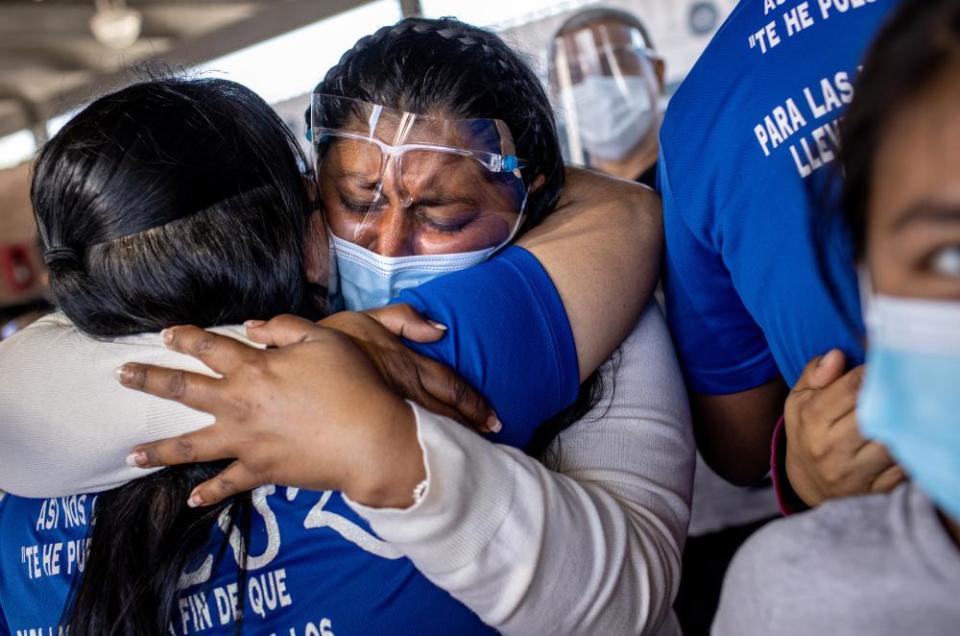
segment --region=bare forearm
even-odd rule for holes
[[[698,448],[708,465],[725,479],[737,485],[746,486],[760,481],[770,470],[770,453],[772,434],[782,412],[787,389],[782,379],[778,378],[769,383],[741,393],[724,395],[691,394]]]
[[[540,225],[522,238],[518,243],[533,253],[544,266],[557,286],[571,323],[577,347],[581,378],[587,377],[605,361],[628,334],[656,287],[663,244],[660,200],[653,191],[637,184],[575,169],[568,169],[568,185],[559,208]]]

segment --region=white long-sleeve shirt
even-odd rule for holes
[[[430,485],[422,502],[407,511],[377,510],[352,504],[381,537],[399,547],[431,581],[450,592],[504,634],[679,634],[671,608],[680,580],[682,551],[688,523],[694,464],[694,448],[686,395],[662,316],[655,307],[647,310],[616,358],[603,367],[605,396],[589,415],[560,434],[540,462],[511,447],[492,445],[466,430],[418,408],[417,415]]]
[[[694,447],[683,384],[662,316],[654,306],[647,310],[613,362],[604,367],[605,396],[591,414],[559,435],[543,460],[548,467],[512,448],[493,444],[446,419],[416,408],[428,479],[425,499],[409,510],[375,510],[354,505],[383,539],[396,545],[428,577],[505,634],[599,634],[678,633],[671,607],[679,582],[682,547],[689,517]],[[200,370],[198,361],[164,350],[155,336],[140,336],[104,343],[84,337],[61,318],[51,317],[40,325],[29,346],[3,349],[0,391],[18,391],[17,404],[33,404],[29,412],[9,413],[0,395],[0,486],[22,495],[47,496],[102,490],[143,474],[125,466],[123,458],[135,444],[189,431],[210,424],[210,416],[120,387],[113,378],[113,368],[133,360]],[[36,346],[57,348],[60,364],[53,368],[35,363]],[[57,386],[57,399],[51,399],[50,386]]]

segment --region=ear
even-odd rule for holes
[[[544,185],[546,181],[546,177],[542,174],[538,174],[533,181],[529,189],[530,194],[539,190]]]
[[[304,186],[307,191],[309,198],[311,202],[316,202],[318,198],[319,190],[316,178],[316,176],[312,172],[300,175],[303,180]]]

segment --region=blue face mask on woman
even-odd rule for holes
[[[382,307],[398,296],[403,290],[414,288],[440,276],[472,267],[485,261],[496,251],[496,247],[465,253],[389,257],[378,254],[331,234],[333,257],[330,261],[336,265],[332,287],[332,298],[339,298],[345,310],[358,311]]]
[[[869,343],[866,377],[861,392],[857,414],[860,427],[865,436],[883,443],[925,493],[950,517],[960,520],[960,302],[927,300],[871,295],[864,301]]]

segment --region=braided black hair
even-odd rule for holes
[[[362,38],[347,52],[316,87],[317,92],[375,103],[401,110],[431,115],[468,118],[495,118],[505,122],[513,135],[518,155],[527,162],[523,176],[526,186],[532,186],[540,175],[544,181],[530,192],[526,218],[520,234],[534,226],[555,208],[564,183],[563,163],[553,113],[544,89],[530,66],[496,34],[449,18],[433,19],[407,18]],[[309,128],[310,110],[305,114]]]

